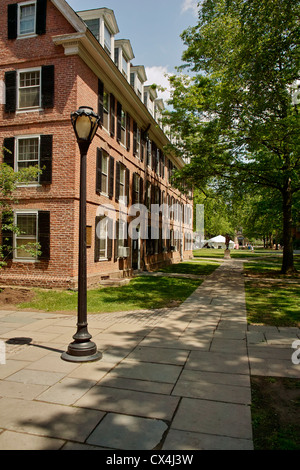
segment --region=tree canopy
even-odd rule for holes
[[[286,272],[293,269],[292,227],[292,208],[294,195],[300,189],[299,122],[298,98],[299,70],[299,2],[294,0],[204,0],[199,12],[198,24],[183,32],[182,38],[186,46],[183,56],[184,66],[178,69],[179,73],[170,77],[172,92],[170,103],[173,108],[168,113],[167,120],[176,136],[177,152],[189,162],[177,176],[178,180],[183,178],[195,187],[204,191],[209,184],[222,193],[229,190],[247,193],[269,187],[268,195],[274,192],[280,195],[282,207],[284,252],[282,271]]]

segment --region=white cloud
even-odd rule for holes
[[[169,81],[166,75],[170,74],[168,71],[167,66],[154,66],[150,67],[145,67],[147,78],[145,85],[150,85],[155,84],[162,87],[167,90],[163,91],[157,90],[158,96],[158,98],[162,98],[165,102],[166,101],[170,98],[170,86]]]
[[[192,10],[193,13],[196,17],[198,14],[198,6],[199,0],[183,0],[182,6],[181,7],[181,11],[182,13]]]

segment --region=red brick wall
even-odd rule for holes
[[[6,137],[34,134],[52,134],[53,138],[52,184],[35,187],[20,188],[15,192],[18,201],[17,209],[34,209],[50,211],[51,235],[51,257],[49,261],[32,262],[28,263],[13,262],[0,272],[0,284],[10,284],[37,285],[44,287],[74,287],[77,283],[79,206],[79,183],[80,155],[70,120],[70,114],[80,106],[91,106],[97,113],[98,87],[98,78],[86,64],[77,56],[65,56],[63,47],[54,45],[52,37],[61,34],[65,34],[75,32],[72,27],[49,0],[47,7],[47,34],[32,38],[12,40],[7,40],[7,4],[17,3],[17,0],[0,0],[0,81],[4,79],[5,71],[36,67],[46,65],[55,65],[55,89],[54,108],[38,111],[6,114],[3,103],[0,104],[0,147]],[[102,148],[115,159],[115,171],[117,161],[121,161],[130,171],[130,187],[134,171],[139,173],[142,178],[145,174],[145,160],[143,163],[133,155],[132,146],[133,138],[131,121],[131,147],[129,151],[104,129],[99,129],[89,150],[87,162],[87,225],[92,226],[92,245],[87,249],[88,279],[91,285],[107,275],[116,277],[126,275],[131,272],[131,257],[122,261],[117,260],[94,262],[95,220],[98,205],[110,203],[118,210],[118,202],[97,194],[95,188],[97,147]],[[149,256],[144,260],[149,268],[158,266],[163,261],[179,261],[181,255],[176,252]],[[164,180],[148,169],[152,181],[159,181],[162,189],[179,199],[179,192],[175,190]],[[192,252],[185,252],[183,257],[189,257]],[[126,111],[126,101],[122,103]],[[182,198],[180,202],[186,202],[186,198]]]

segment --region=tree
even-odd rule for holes
[[[6,259],[11,252],[12,248],[7,237],[4,235],[7,233],[14,233],[19,234],[20,232],[14,223],[12,206],[17,203],[17,201],[14,194],[19,183],[25,184],[29,183],[37,179],[37,177],[41,170],[34,166],[22,169],[16,173],[11,167],[4,163],[0,164],[0,165],[0,213],[2,224],[1,223],[2,235],[2,243],[0,246],[0,268],[6,265]],[[39,253],[39,244],[35,243],[27,244],[21,247],[24,250],[34,254]],[[0,148],[0,155],[3,149]]]
[[[178,153],[190,161],[181,172],[175,173],[175,180],[183,178],[192,185],[202,190],[210,183],[217,187],[220,193],[230,188],[245,193],[265,188],[280,195],[283,224],[283,252],[282,273],[293,271],[292,216],[293,199],[300,188],[299,125],[298,101],[295,86],[299,77],[299,0],[204,0],[200,10],[198,24],[186,30],[181,36],[187,48],[183,55],[184,67],[179,69],[180,74],[174,75],[170,78],[172,93],[170,104],[172,108],[167,114],[167,120],[176,136]],[[182,74],[185,66],[190,74]]]

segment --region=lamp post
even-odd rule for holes
[[[77,140],[80,152],[80,201],[79,224],[79,252],[78,275],[78,298],[77,321],[77,331],[73,337],[74,341],[68,345],[68,350],[61,355],[62,360],[72,362],[89,362],[101,359],[102,355],[97,349],[95,343],[91,341],[92,336],[88,333],[87,314],[87,275],[86,252],[86,178],[87,152],[99,125],[99,116],[94,113],[92,108],[86,107],[80,107],[77,111],[71,114],[71,120]]]

